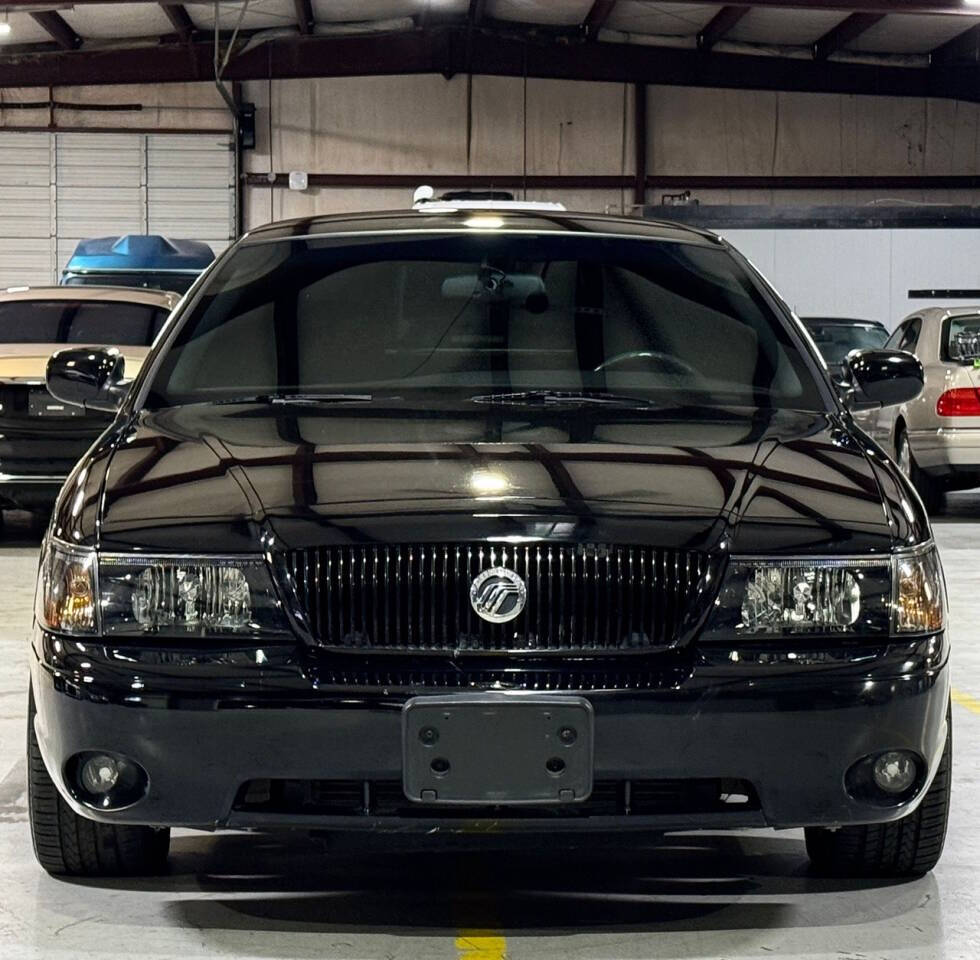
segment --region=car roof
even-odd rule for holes
[[[65,300],[134,303],[172,309],[180,299],[180,293],[141,288],[102,286],[51,286],[35,287],[21,286],[0,290],[0,302]]]
[[[833,325],[844,326],[868,326],[880,328],[886,330],[885,326],[880,321],[855,318],[831,317],[804,316],[800,318],[805,324]]]
[[[951,316],[973,316],[980,315],[980,306],[971,305],[963,306],[947,306],[931,307],[914,311],[906,316],[901,323],[914,317],[920,317],[926,320],[933,321],[942,320]]]
[[[725,242],[710,231],[672,222],[590,213],[541,210],[519,210],[491,207],[479,210],[440,203],[439,210],[400,210],[317,216],[272,223],[252,230],[241,239],[246,244],[315,237],[351,236],[393,233],[424,233],[465,232],[482,229],[505,233],[509,232],[571,234],[588,234],[693,243],[709,246],[720,246]]]
[[[63,272],[166,272],[199,273],[214,260],[214,253],[209,245],[200,241],[171,239],[160,235],[127,235],[91,238],[79,241]]]

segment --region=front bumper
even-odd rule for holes
[[[650,815],[523,817],[519,814],[491,820],[427,805],[410,818],[378,815],[341,816],[243,809],[236,803],[246,782],[265,779],[390,783],[402,779],[401,710],[412,691],[319,689],[295,654],[263,653],[261,668],[253,657],[155,656],[155,667],[128,652],[61,640],[39,631],[35,635],[32,683],[37,709],[35,728],[46,765],[68,803],[82,815],[106,822],[213,828],[307,827],[329,829],[472,830],[479,820],[496,830],[679,830],[757,826],[790,827],[891,821],[913,810],[931,782],[945,743],[949,687],[944,637],[881,649],[878,656],[848,655],[829,665],[827,658],[765,657],[755,663],[702,656],[686,682],[672,688],[586,692],[595,716],[595,779],[606,783],[726,778],[750,782],[759,800],[754,808],[695,813],[678,810]],[[79,804],[66,787],[64,768],[74,753],[105,749],[137,760],[149,774],[149,787],[143,799],[119,811],[96,811]],[[903,805],[884,807],[852,798],[844,787],[844,774],[855,761],[889,749],[913,750],[926,761],[929,771],[915,797]],[[420,689],[414,693],[445,696],[452,691]]]
[[[67,476],[67,472],[63,475],[28,475],[8,474],[0,472],[0,508],[31,510],[44,507],[50,508],[55,502]]]
[[[53,507],[62,487],[77,462],[105,427],[104,417],[93,423],[89,416],[67,420],[42,418],[0,419],[0,505],[4,508],[37,509]]]

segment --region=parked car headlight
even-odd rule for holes
[[[893,631],[897,633],[933,633],[943,629],[946,603],[945,585],[937,552],[934,547],[926,552],[904,556],[896,556],[893,562],[894,574]]]
[[[35,612],[38,622],[50,630],[71,635],[96,633],[97,627],[97,597],[96,557],[94,551],[78,548],[49,539],[42,554],[35,600]]]
[[[935,548],[880,558],[813,558],[771,559],[735,557],[731,560],[704,639],[728,639],[736,636],[760,638],[809,634],[856,636],[923,634],[939,632],[944,624],[945,592],[941,569]]]
[[[156,556],[124,554],[98,554],[52,540],[46,544],[38,590],[37,617],[46,628],[65,633],[99,633],[106,636],[230,637],[288,635],[290,631],[265,560],[260,557]]]

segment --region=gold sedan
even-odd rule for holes
[[[129,380],[138,372],[155,337],[180,298],[176,293],[145,289],[56,286],[0,290],[0,509],[19,508],[44,513],[50,506],[74,464],[111,421],[109,415],[64,404],[51,396],[45,386],[46,365],[51,354],[65,346],[117,346],[125,359],[125,374]]]
[[[915,487],[929,512],[940,509],[946,491],[980,486],[980,305],[950,308],[936,307],[919,310],[904,319],[886,342],[885,347],[913,353],[922,363],[925,375],[923,391],[915,399],[899,406],[857,413],[854,419],[894,457]]]

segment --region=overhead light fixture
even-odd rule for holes
[[[12,29],[8,19],[9,14],[5,10],[3,19],[0,23],[0,37],[5,37],[11,35]]]
[[[511,485],[507,477],[499,472],[491,470],[476,470],[469,476],[469,485],[474,494],[487,496],[504,493],[510,489]]]
[[[504,220],[496,216],[477,215],[471,217],[464,221],[465,226],[475,229],[486,229],[491,230],[498,229],[504,226]]]

